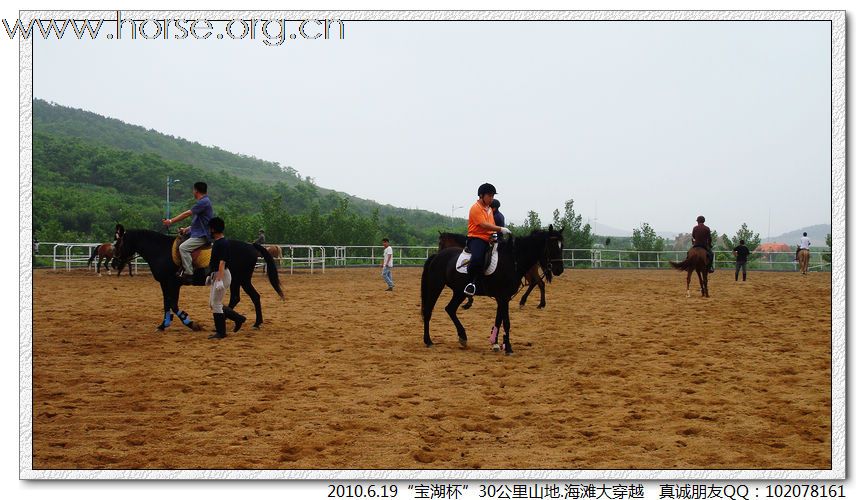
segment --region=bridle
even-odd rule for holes
[[[552,266],[553,262],[564,262],[564,258],[554,259],[550,258],[550,249],[549,240],[545,242],[544,249],[544,254],[541,263],[542,272],[541,279],[545,280],[549,277],[553,276]],[[562,245],[562,240],[559,238],[552,238],[558,245]]]

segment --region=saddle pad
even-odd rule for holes
[[[211,251],[211,246],[206,244],[206,248],[198,248],[192,252],[193,268],[195,269],[208,267],[210,265]],[[175,239],[172,248],[172,259],[175,265],[182,266],[179,250],[180,239]]]
[[[468,274],[468,265],[471,259],[471,255],[464,250],[459,256],[456,262],[456,270],[463,274]],[[492,251],[491,261],[487,269],[484,271],[484,275],[490,275],[496,270],[498,259],[498,254],[497,247],[498,243],[494,243]]]

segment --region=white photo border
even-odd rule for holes
[[[553,480],[574,479],[662,480],[679,479],[702,480],[729,479],[744,480],[792,480],[796,479],[839,480],[846,478],[847,435],[846,430],[846,302],[847,284],[846,261],[846,11],[686,11],[682,10],[578,11],[449,11],[421,10],[391,11],[129,11],[138,18],[169,19],[207,18],[212,19],[254,18],[311,19],[338,19],[344,21],[550,21],[803,21],[831,23],[831,89],[832,263],[831,461],[831,469],[811,470],[687,470],[671,469],[649,470],[350,470],[323,469],[309,470],[36,470],[32,468],[33,364],[32,213],[32,143],[33,43],[31,39],[19,41],[19,203],[21,215],[19,229],[19,309],[19,479],[97,479],[114,480],[215,479],[379,480],[484,479],[501,481],[519,479]],[[22,22],[31,19],[116,19],[117,11],[20,11]]]

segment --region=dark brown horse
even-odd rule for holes
[[[199,325],[194,322],[185,311],[179,309],[178,304],[182,282],[177,278],[176,273],[179,267],[172,259],[172,248],[176,239],[172,236],[147,230],[128,230],[117,244],[116,258],[120,266],[132,260],[136,254],[146,261],[155,280],[160,283],[163,296],[163,320],[156,328],[163,331],[171,324],[172,315],[176,315],[184,325],[194,330],[199,329]],[[265,248],[257,244],[250,244],[237,240],[228,240],[228,258],[226,268],[232,272],[229,306],[232,310],[240,300],[240,292],[241,286],[255,306],[256,318],[253,328],[258,329],[263,322],[261,303],[259,294],[252,284],[252,276],[258,257],[263,257],[266,263],[269,282],[280,298],[284,300],[284,295],[279,281],[277,265]],[[198,269],[195,275],[196,285],[205,285],[205,269]]]
[[[508,355],[513,352],[510,339],[509,301],[519,290],[522,277],[530,268],[539,263],[546,270],[545,277],[550,282],[554,275],[561,275],[564,269],[562,257],[563,241],[562,234],[551,227],[549,231],[534,231],[530,236],[503,240],[498,247],[498,264],[494,272],[484,278],[478,294],[493,297],[497,303],[496,319],[490,337],[490,343],[497,349],[499,328],[504,327],[503,348]],[[468,275],[458,272],[458,263],[461,253],[461,249],[450,247],[430,256],[425,262],[421,280],[421,310],[424,323],[424,342],[428,348],[433,345],[430,335],[430,323],[434,306],[445,287],[451,288],[452,297],[445,309],[455,326],[460,344],[465,346],[467,342],[466,330],[457,317],[457,310],[466,297],[463,290],[468,282]]]
[[[525,281],[528,285],[528,288],[519,301],[519,306],[524,307],[531,292],[536,286],[540,289],[541,298],[537,308],[541,309],[545,307],[545,288],[544,279],[540,269],[540,266],[536,264],[527,271],[524,276]],[[439,232],[439,252],[445,248],[455,247],[458,248],[465,248],[467,237],[461,234],[446,232]],[[466,304],[460,306],[464,309],[469,309],[473,304],[473,297],[469,296]]]
[[[687,271],[686,284],[686,295],[690,298],[690,288],[691,274],[696,271],[701,287],[701,296],[709,298],[708,285],[708,258],[707,251],[701,247],[692,247],[688,252],[685,260],[678,262],[669,261],[670,265],[675,269],[682,271]]]
[[[101,269],[104,264],[106,271],[110,271],[109,262],[114,266],[113,260],[115,245],[111,243],[104,243],[94,248],[88,261],[88,268],[97,257],[98,258],[96,269],[97,275],[101,276]],[[129,275],[132,276],[132,263],[128,262]],[[122,272],[122,268],[118,268],[118,277]]]

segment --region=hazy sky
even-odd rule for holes
[[[830,221],[831,173],[830,22],[782,22],[586,22],[347,22],[345,40],[289,41],[271,48],[259,41],[210,40],[36,41],[34,51],[34,96],[116,118],[165,133],[291,166],[318,184],[382,203],[465,216],[481,182],[495,183],[507,220],[522,223],[528,210],[536,210],[545,222],[571,198],[584,218],[627,231],[646,221],[659,231],[688,232],[700,213],[712,229],[733,234],[744,221],[763,236]]]

